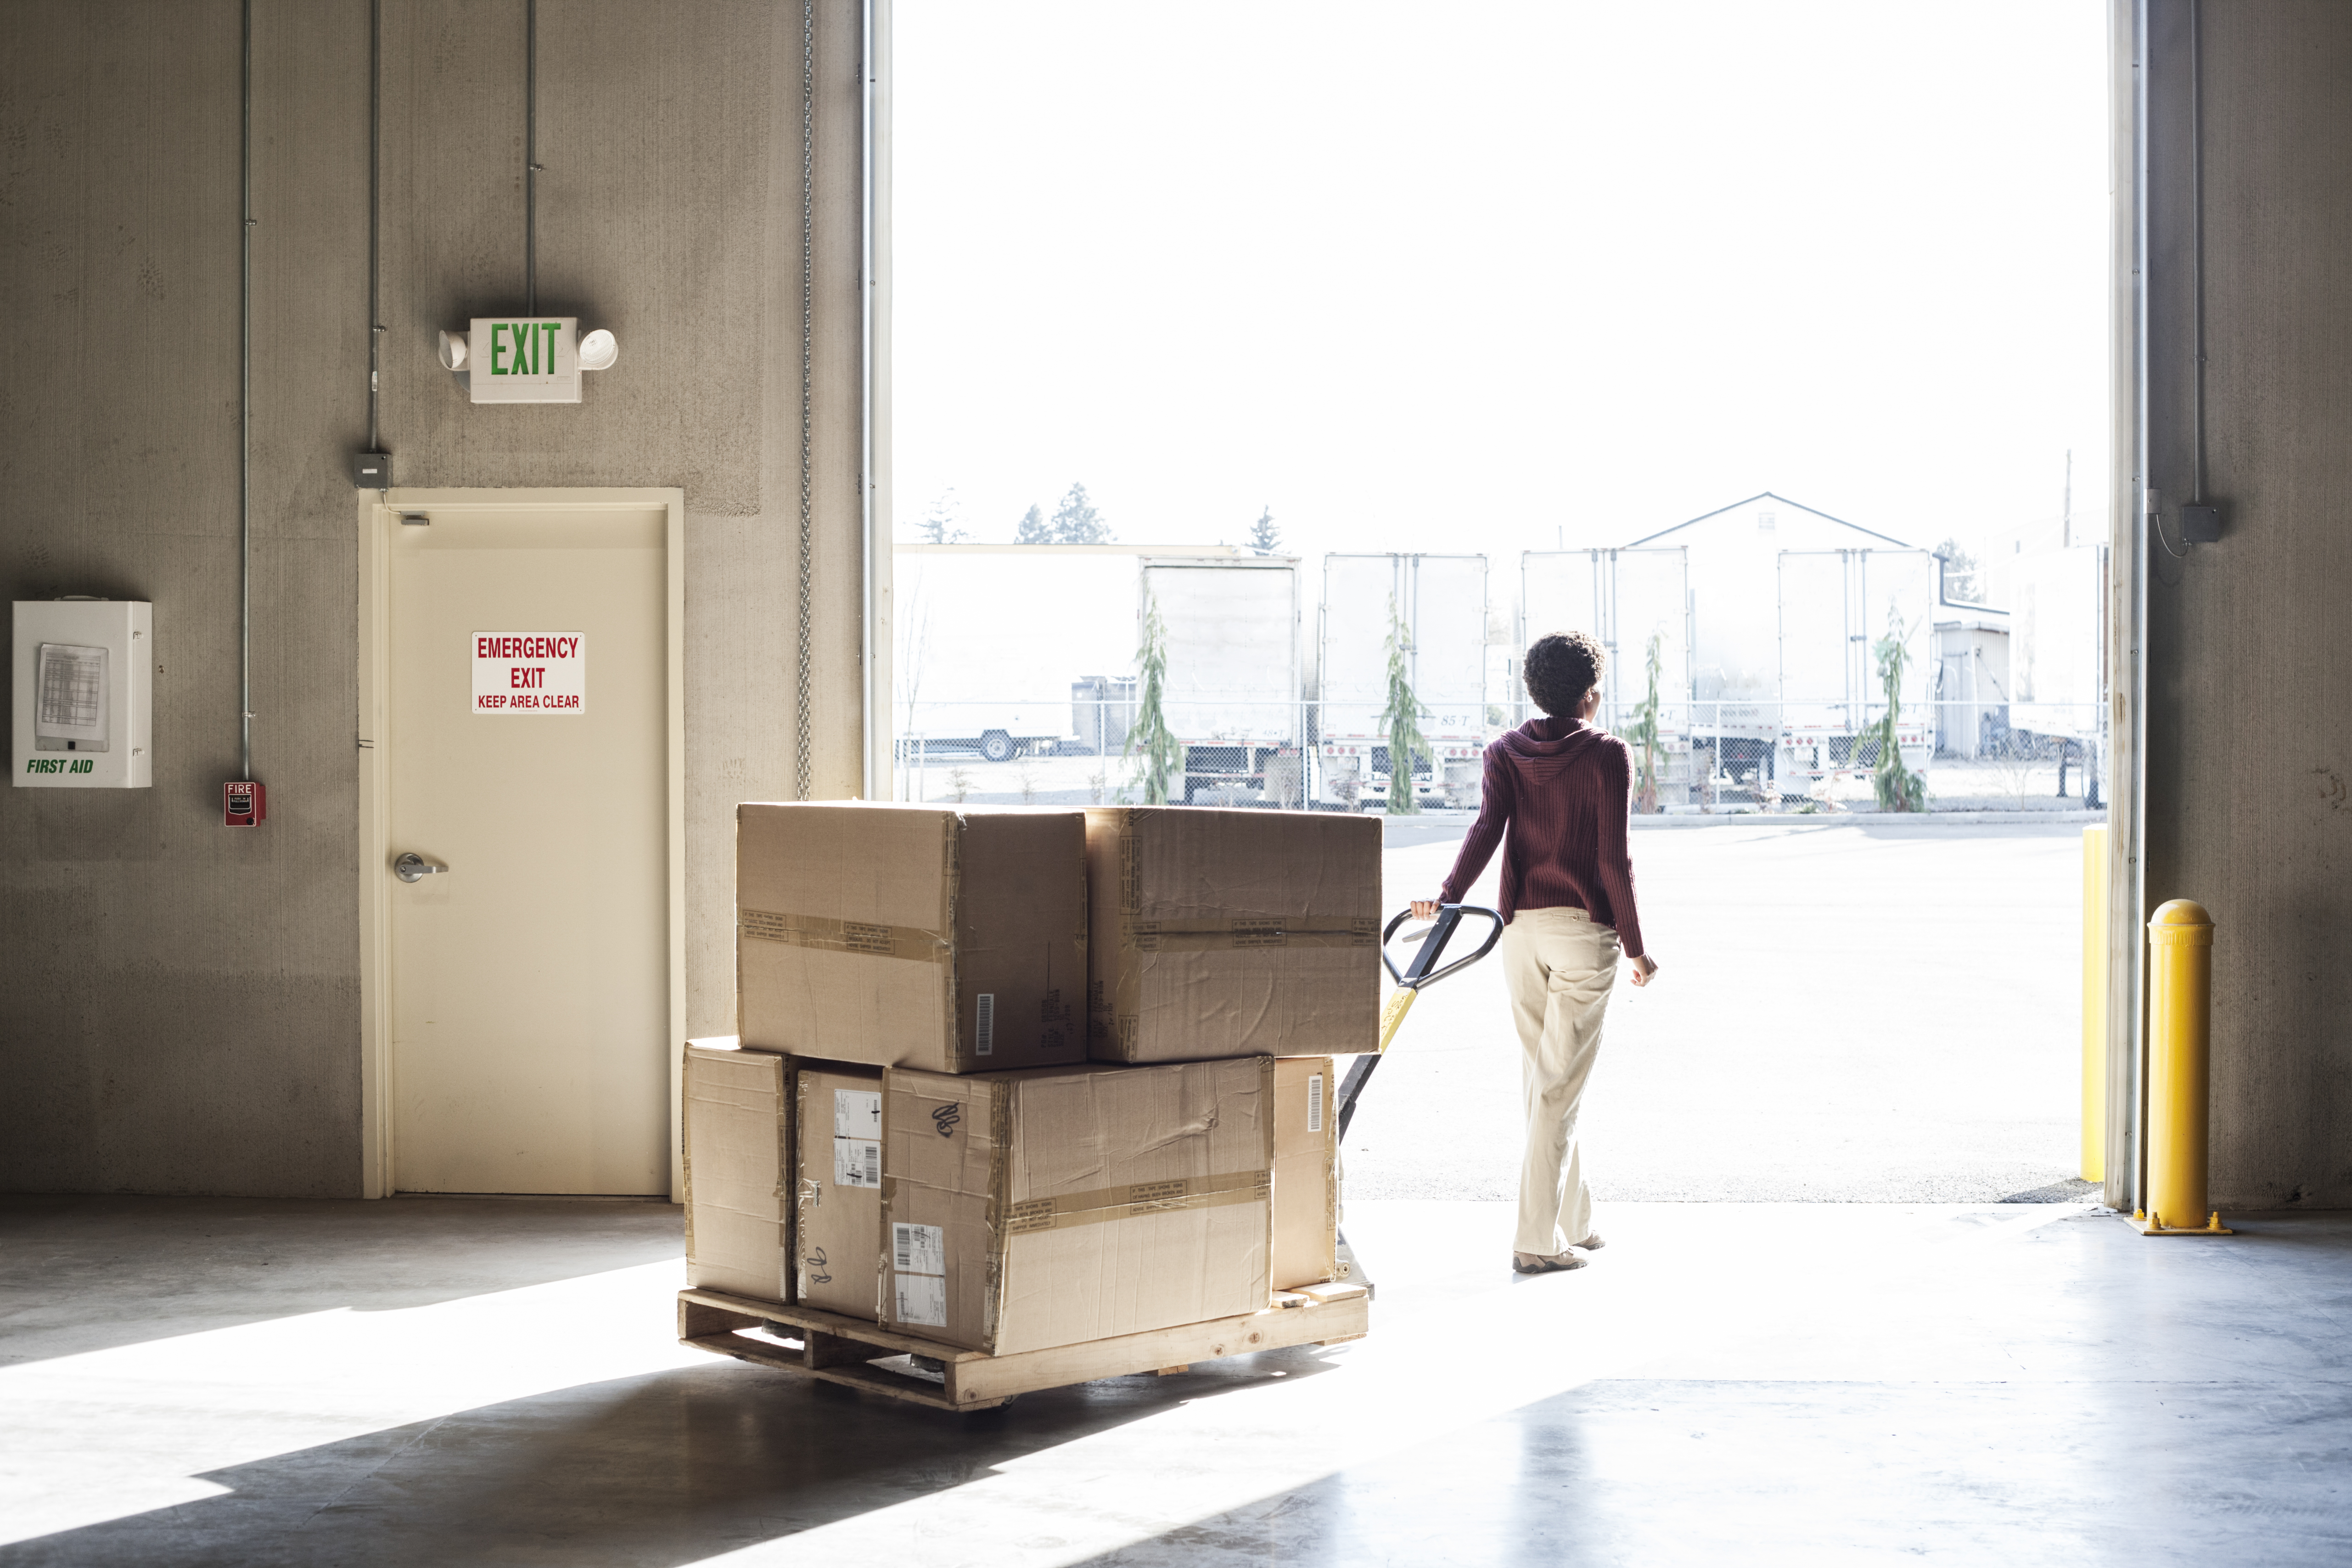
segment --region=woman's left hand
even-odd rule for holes
[[[1437,919],[1440,909],[1440,901],[1434,899],[1412,900],[1411,910],[1413,919],[1421,921],[1433,921]]]

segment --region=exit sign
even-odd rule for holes
[[[582,402],[576,318],[500,317],[471,319],[466,364],[473,403],[545,403],[575,404]]]

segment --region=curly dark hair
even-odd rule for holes
[[[1599,684],[1605,668],[1606,653],[1596,639],[1581,632],[1551,633],[1537,639],[1528,649],[1524,660],[1524,680],[1529,696],[1536,705],[1553,717],[1573,717],[1587,693]]]

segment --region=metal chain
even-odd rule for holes
[[[800,500],[797,574],[795,768],[798,799],[811,799],[811,598],[813,514],[813,371],[814,168],[814,28],[815,0],[803,0],[802,142],[800,437],[799,467]]]

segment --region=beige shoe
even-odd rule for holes
[[[1580,1242],[1575,1244],[1577,1249],[1588,1252],[1601,1250],[1606,1244],[1600,1233],[1596,1231]]]
[[[1586,1267],[1589,1259],[1571,1251],[1549,1257],[1515,1251],[1513,1266],[1516,1272],[1527,1275],[1571,1270]]]

